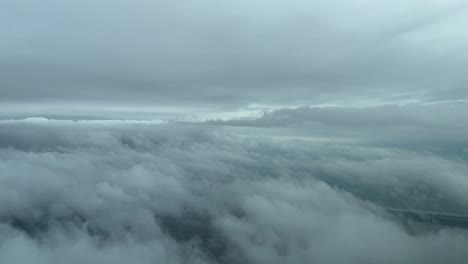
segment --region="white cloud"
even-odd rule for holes
[[[72,126],[77,125],[100,126],[104,126],[127,125],[150,125],[161,124],[166,123],[162,120],[157,119],[145,120],[130,120],[126,119],[120,120],[115,119],[99,120],[88,119],[78,120],[65,120],[51,119],[43,117],[27,117],[29,118],[17,119],[8,119],[0,120],[0,124],[34,124],[57,125],[63,125]]]

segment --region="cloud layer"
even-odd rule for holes
[[[191,3],[161,0],[132,3],[124,1],[58,1],[4,0],[0,5],[0,27],[3,42],[0,46],[0,83],[2,91],[1,102],[57,103],[78,102],[103,106],[102,102],[135,106],[143,105],[205,107],[231,109],[254,103],[274,104],[279,103],[291,105],[329,102],[339,100],[379,98],[385,100],[406,98],[430,101],[466,98],[466,76],[464,68],[467,57],[466,6],[463,0],[441,1],[437,0],[385,1],[304,1],[300,0],[254,1],[224,1],[204,0]]]
[[[451,227],[418,223],[390,212],[388,207],[468,215],[468,97],[466,63],[468,56],[468,5],[462,0],[222,0],[146,0],[134,1],[112,0],[0,0],[0,263],[36,264],[83,263],[123,264],[178,263],[206,264],[345,263],[467,263],[468,231]]]
[[[468,197],[465,191],[468,185],[466,157],[449,157],[430,152],[348,142],[320,142],[294,138],[279,138],[255,129],[247,129],[249,136],[234,129],[208,126],[167,124],[136,126],[129,124],[110,126],[70,124],[50,125],[20,122],[0,124],[0,217],[1,221],[0,260],[4,262],[27,263],[252,263],[299,263],[310,262],[333,263],[463,263],[468,257],[465,249],[468,242],[468,232],[443,227],[414,234],[413,230],[384,211],[384,206],[467,213]]]

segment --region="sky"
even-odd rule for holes
[[[231,1],[202,0],[198,1],[111,1],[1,0],[0,5],[0,29],[2,40],[0,47],[0,79],[2,110],[12,115],[20,109],[48,114],[58,108],[61,113],[71,114],[91,108],[106,112],[110,109],[131,109],[135,112],[206,113],[234,111],[260,105],[266,107],[286,107],[307,105],[342,104],[366,105],[377,103],[422,102],[465,100],[467,79],[464,68],[467,57],[468,36],[464,29],[468,22],[468,7],[463,0],[434,0],[386,1],[382,0],[324,1],[281,0]]]
[[[0,0],[0,263],[36,264],[85,263],[115,264],[132,263],[205,264],[322,263],[327,264],[406,263],[411,264],[468,263],[468,229],[418,222],[390,212],[388,208],[468,215],[468,79],[465,68],[468,61],[468,3],[463,0],[267,0],[183,0],[41,0]]]

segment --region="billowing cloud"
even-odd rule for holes
[[[468,225],[468,193],[468,103],[466,64],[468,53],[468,7],[464,0],[310,0],[201,0],[195,1],[161,0],[124,1],[120,0],[0,0],[0,263],[36,264],[129,263],[255,264],[296,263],[467,263],[468,229],[459,228]],[[459,219],[458,227],[436,223],[441,216]]]
[[[77,123],[48,124],[21,122],[0,124],[0,214],[1,224],[0,259],[5,262],[28,263],[128,263],[299,263],[310,262],[335,263],[439,263],[446,261],[462,264],[468,256],[465,249],[468,239],[468,233],[459,229],[441,228],[415,234],[383,209],[388,206],[465,214],[468,198],[465,191],[468,184],[466,158],[462,156],[450,158],[431,152],[366,145],[350,142],[322,142],[299,139],[279,139],[254,128],[248,137],[234,129],[210,126],[173,124],[134,126],[130,125],[102,126],[98,124],[83,126]]]

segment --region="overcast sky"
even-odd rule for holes
[[[147,0],[135,1],[113,0],[66,0],[0,0],[0,99],[3,111],[29,108],[31,112],[59,106],[62,113],[77,112],[71,106],[106,108],[133,107],[150,107],[165,111],[203,109],[215,111],[231,111],[254,104],[289,106],[351,102],[382,102],[431,101],[468,99],[466,64],[468,57],[468,8],[464,0],[354,0],[350,1],[328,0],[303,1],[299,0],[235,0],[220,1],[210,0],[191,1]]]
[[[387,209],[394,208],[468,215],[468,2],[464,0],[88,0],[0,0],[0,263],[29,264],[129,264],[238,264],[313,263],[336,264],[413,264],[468,263],[468,230],[438,223],[419,223]]]

